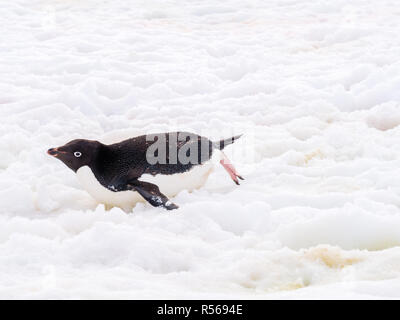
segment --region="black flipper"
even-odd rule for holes
[[[165,195],[161,193],[157,185],[147,182],[137,180],[133,180],[135,181],[130,181],[127,185],[127,189],[136,191],[148,202],[153,206],[157,207],[161,206],[168,210],[178,209],[179,207],[170,201]]]

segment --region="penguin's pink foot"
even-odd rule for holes
[[[244,178],[240,175],[237,172],[234,166],[233,165],[226,156],[227,155],[223,154],[223,159],[220,160],[221,165],[222,165],[229,174],[233,181],[238,185],[239,185],[239,181],[238,178],[242,180],[244,180]]]

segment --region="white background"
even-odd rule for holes
[[[282,0],[268,1],[153,1],[3,0],[0,6],[0,298],[383,298],[400,297],[400,143],[400,61],[400,1],[335,0],[329,1]],[[244,132],[244,137],[226,150],[239,153],[234,158],[238,171],[247,179],[238,188],[222,168],[217,168],[203,188],[192,193],[182,192],[172,200],[181,206],[179,210],[168,212],[140,203],[128,214],[117,208],[107,210],[92,199],[79,185],[73,172],[45,153],[48,148],[61,145],[75,138],[97,139],[109,143],[137,135],[181,129],[216,138]]]

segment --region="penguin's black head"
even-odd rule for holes
[[[90,165],[96,158],[99,150],[102,144],[97,141],[78,139],[69,142],[63,146],[55,148],[52,148],[47,151],[48,154],[60,160],[71,169],[76,172],[80,168],[83,166]]]

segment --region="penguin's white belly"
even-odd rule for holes
[[[185,190],[191,191],[199,188],[205,184],[209,175],[212,171],[214,166],[212,161],[209,161],[201,165],[196,166],[189,171],[184,173],[180,173],[169,175],[160,175],[160,174],[153,176],[149,174],[142,175],[138,180],[149,182],[157,185],[162,193],[168,197],[172,197],[179,193],[180,191]],[[145,200],[137,192],[133,191],[112,192],[100,184],[91,170],[89,166],[83,166],[76,172],[79,181],[84,189],[94,198],[101,203],[113,206],[117,206],[127,210],[133,207],[137,202]]]

